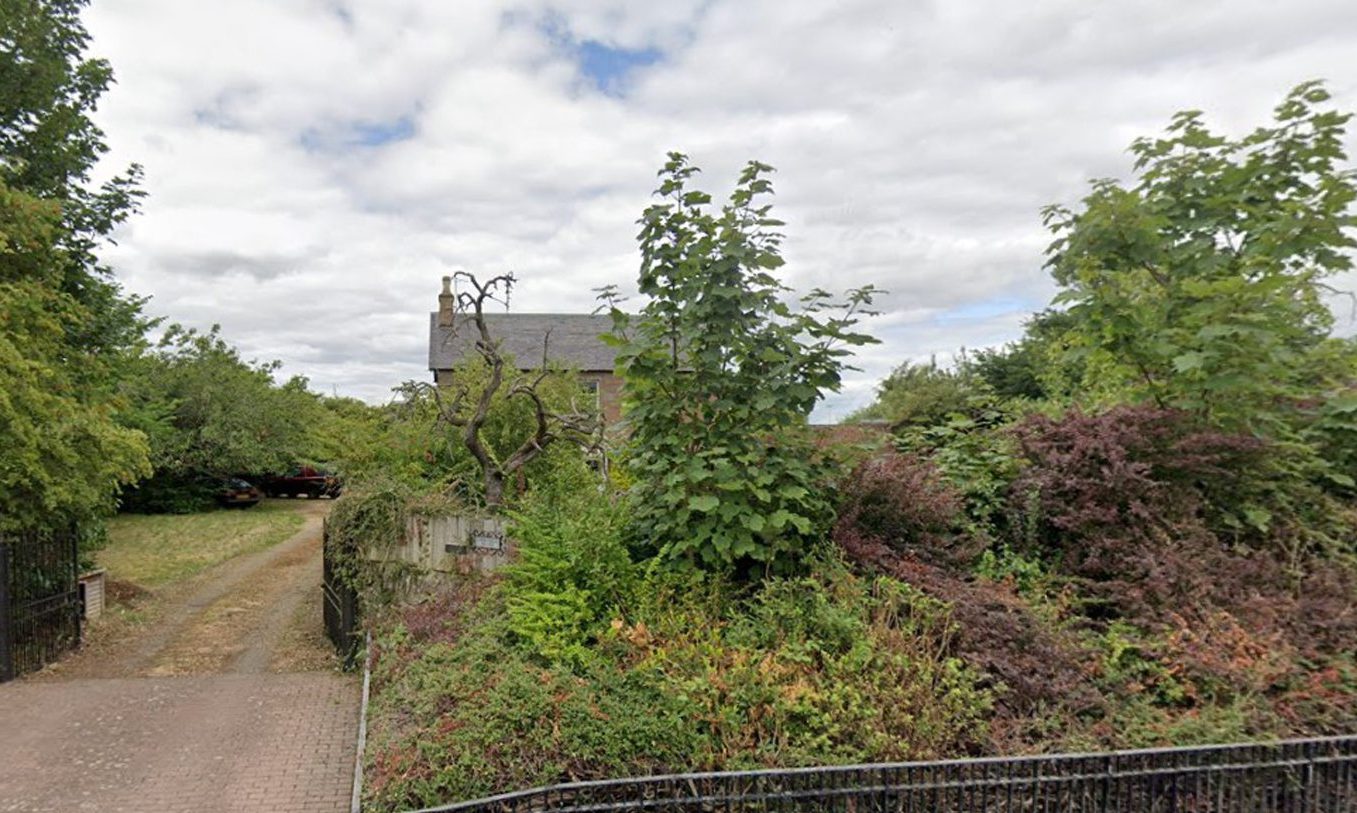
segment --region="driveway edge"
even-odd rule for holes
[[[368,711],[370,691],[372,642],[370,630],[365,636],[365,652],[359,723],[350,813],[361,813],[362,801],[361,801],[363,777],[364,757],[366,741]]]

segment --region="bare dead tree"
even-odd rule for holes
[[[457,271],[452,278],[467,288],[456,293],[454,318],[451,330],[454,336],[469,323],[474,332],[474,348],[486,368],[488,377],[475,387],[454,377],[449,386],[425,385],[436,405],[439,421],[459,431],[465,446],[482,470],[486,505],[492,509],[502,506],[505,486],[511,477],[539,455],[552,443],[564,439],[597,452],[601,443],[601,422],[596,412],[578,407],[573,397],[567,411],[550,409],[539,389],[550,373],[548,366],[549,332],[543,339],[541,367],[527,377],[512,381],[506,392],[508,398],[524,398],[533,404],[534,430],[514,451],[501,459],[486,442],[482,433],[496,395],[505,387],[506,361],[501,351],[501,341],[492,336],[485,318],[486,303],[499,302],[507,306],[509,295],[516,280],[512,273],[498,275],[482,283],[471,272]]]

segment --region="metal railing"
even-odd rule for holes
[[[666,813],[726,811],[892,811],[903,813],[1285,813],[1357,813],[1357,736],[1266,743],[1078,754],[659,776],[562,784],[428,809],[424,813],[515,813],[522,811],[662,811]]]
[[[0,539],[0,683],[39,669],[80,644],[82,617],[78,584],[78,533],[72,527],[54,531],[36,531],[8,534]]]
[[[336,555],[326,522],[323,528],[323,620],[327,636],[342,659],[345,669],[351,669],[356,663],[357,656],[362,647],[358,593],[336,573]]]

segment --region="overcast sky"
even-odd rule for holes
[[[1289,87],[1309,78],[1326,78],[1340,108],[1357,109],[1357,1],[960,2],[752,0],[482,3],[465,0],[96,0],[86,17],[96,54],[112,60],[118,81],[98,113],[113,148],[108,169],[134,161],[145,165],[148,199],[106,255],[129,290],[151,296],[150,312],[199,328],[215,323],[250,357],[281,360],[318,390],[383,402],[401,380],[426,377],[427,323],[443,275],[460,268],[484,275],[513,269],[521,281],[511,303],[516,311],[590,311],[598,285],[634,286],[636,226],[667,150],[682,150],[703,170],[702,187],[722,198],[744,162],[754,158],[775,165],[778,214],[787,221],[786,280],[796,288],[876,285],[890,290],[869,330],[883,342],[858,354],[859,371],[816,414],[829,421],[870,400],[875,382],[899,362],[1002,343],[1018,336],[1023,318],[1050,300],[1039,208],[1051,202],[1077,202],[1089,178],[1129,175],[1126,147],[1137,135],[1156,133],[1177,109],[1202,108],[1217,127],[1236,134],[1263,123]]]

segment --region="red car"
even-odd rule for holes
[[[342,488],[339,478],[333,474],[310,466],[298,466],[281,475],[269,475],[262,479],[261,485],[265,493],[270,497],[289,496],[306,496],[312,498],[324,496],[334,498],[340,495]]]

